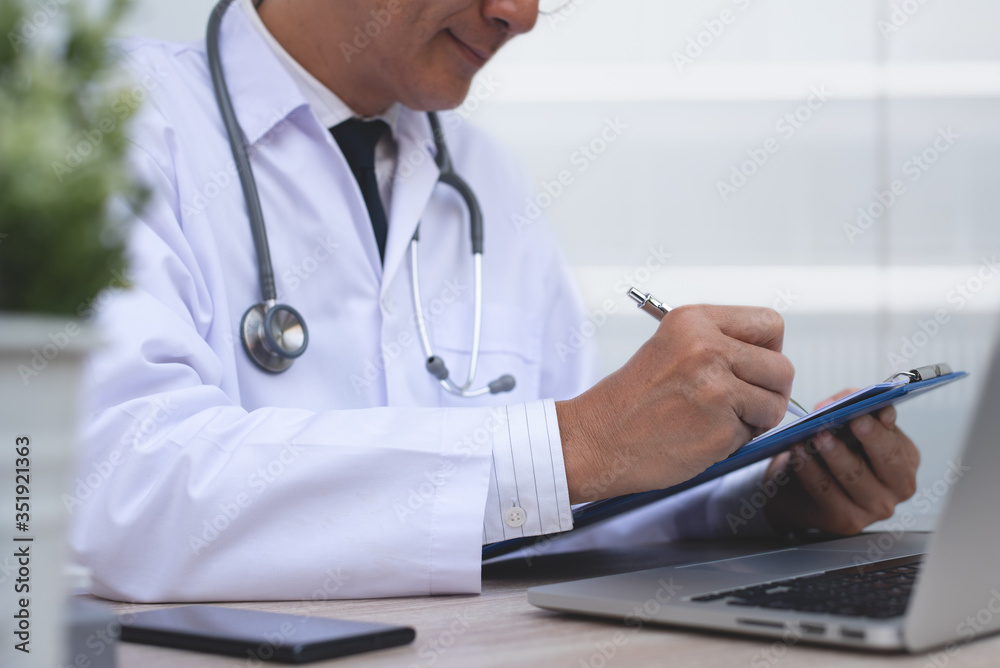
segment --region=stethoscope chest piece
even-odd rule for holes
[[[244,348],[254,363],[263,370],[274,373],[280,373],[289,368],[294,360],[304,352],[308,344],[308,331],[301,316],[295,309],[283,304],[269,304],[265,302],[254,305],[245,312],[240,325],[241,340]]]

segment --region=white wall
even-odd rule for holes
[[[889,354],[903,356],[908,366],[943,361],[974,372],[985,365],[1000,299],[1000,281],[979,278],[983,260],[1000,251],[1000,168],[1000,42],[993,37],[1000,22],[1000,5],[993,0],[842,0],[833,4],[790,0],[579,0],[560,15],[542,19],[533,33],[514,41],[484,72],[462,112],[503,139],[522,157],[541,191],[563,170],[571,171],[574,182],[546,205],[593,310],[610,298],[617,305],[606,324],[595,328],[609,369],[623,361],[652,330],[652,323],[625,303],[620,286],[624,278],[672,304],[701,301],[779,305],[788,322],[786,350],[798,367],[797,399],[810,403],[841,387],[878,381],[894,367]],[[978,381],[974,380],[902,408],[903,422],[923,448],[922,485],[938,480],[958,443]],[[184,39],[199,38],[212,3],[201,0],[143,0],[126,32]],[[772,137],[781,148],[724,201],[717,186]],[[628,126],[583,173],[573,156],[580,146],[596,140],[610,118]],[[859,207],[870,207],[898,178],[907,189],[867,230],[856,229]],[[679,69],[673,54],[684,51],[690,38],[707,44],[695,61]],[[891,32],[879,30],[879,21],[891,21],[894,5],[917,10]],[[925,152],[937,161],[913,181],[911,156]],[[651,247],[670,253],[668,266],[646,272]],[[934,139],[949,128],[957,137],[947,151],[934,156]],[[733,19],[716,37],[705,30],[725,9]],[[792,135],[778,122],[797,111],[805,119]],[[829,101],[806,108],[813,89],[830,90]],[[958,299],[960,285],[975,297]],[[944,325],[929,323],[943,310]]]

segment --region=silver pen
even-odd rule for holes
[[[641,292],[634,287],[629,290],[628,295],[631,298],[637,303],[639,309],[649,314],[660,321],[672,308],[658,300],[650,294]],[[797,417],[804,417],[809,414],[801,405],[792,398],[790,398],[787,410]]]

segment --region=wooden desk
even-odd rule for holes
[[[546,668],[602,668],[614,666],[731,667],[769,668],[806,666],[810,668],[883,666],[952,668],[1000,666],[1000,636],[983,639],[961,648],[958,654],[937,665],[928,655],[882,655],[804,645],[787,646],[773,641],[649,626],[637,630],[616,622],[563,615],[541,610],[527,603],[525,591],[529,586],[625,571],[745,554],[777,547],[776,543],[690,543],[659,546],[626,552],[604,551],[538,558],[528,564],[523,558],[485,565],[482,596],[461,596],[309,602],[264,602],[225,604],[240,608],[410,625],[418,631],[416,640],[407,646],[308,665],[339,667],[482,667],[542,666]],[[262,665],[252,661],[119,642],[118,649],[119,668],[243,668]],[[118,613],[169,606],[113,604]]]

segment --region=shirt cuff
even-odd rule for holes
[[[571,530],[573,525],[561,440],[554,401],[550,399],[497,408],[493,432],[493,458],[483,526],[483,545],[513,538],[534,536]]]
[[[762,537],[775,535],[773,530],[767,522],[763,510],[764,506],[774,495],[777,490],[775,482],[765,483],[764,479],[770,458],[732,473],[722,478],[708,500],[707,509],[707,518],[713,534],[718,537]]]

